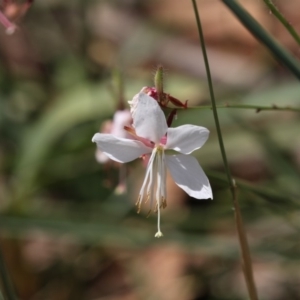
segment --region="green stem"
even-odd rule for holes
[[[231,10],[245,27],[263,44],[269,49],[278,60],[282,63],[300,80],[300,65],[298,61],[281,45],[256,21],[253,17],[234,0],[222,0],[227,7]]]
[[[13,285],[8,274],[1,250],[0,251],[0,272],[3,285],[3,287],[7,296],[8,300],[16,300],[18,299],[14,291]]]
[[[196,3],[196,1],[192,0],[194,10],[199,34],[200,42],[200,44],[202,48],[204,61],[208,80],[209,90],[212,104],[212,108],[218,137],[219,143],[220,148],[225,169],[230,187],[234,187],[233,186],[230,170],[228,164],[227,158],[224,145],[222,136],[221,129],[217,112],[216,102],[215,100],[212,81],[210,71],[207,55],[206,50],[203,33],[201,24]]]
[[[203,54],[208,81],[213,113],[214,117],[221,151],[224,165],[225,167],[228,180],[232,194],[233,203],[235,214],[235,221],[237,229],[242,259],[243,264],[243,268],[245,279],[247,286],[249,295],[251,300],[257,300],[258,298],[255,284],[253,274],[251,258],[247,238],[245,233],[241,214],[237,196],[237,187],[235,182],[231,175],[229,168],[224,145],[219,121],[217,111],[216,103],[213,90],[213,86],[210,71],[202,28],[198,11],[196,3],[196,0],[192,0],[194,10],[199,34],[200,42]]]
[[[270,10],[274,16],[278,19],[291,35],[300,46],[300,37],[293,27],[292,26],[285,18],[276,7],[272,1],[273,0],[263,0]]]
[[[257,292],[254,279],[253,273],[251,256],[247,239],[246,233],[244,227],[242,216],[239,205],[237,195],[237,188],[234,181],[234,187],[232,188],[233,198],[233,202],[235,213],[235,220],[239,239],[239,243],[241,251],[242,258],[243,264],[243,269],[249,295],[251,300],[257,300],[258,298]]]
[[[278,106],[276,105],[266,106],[239,104],[233,104],[225,103],[227,104],[217,105],[216,106],[218,109],[223,108],[243,109],[244,109],[256,110],[257,113],[261,111],[285,111],[300,112],[300,108],[296,107],[286,106]],[[213,109],[213,107],[211,106],[196,106],[192,107],[188,106],[188,109],[195,109],[204,110]],[[184,108],[175,108],[179,110],[182,109],[186,109]]]

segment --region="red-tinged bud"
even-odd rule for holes
[[[181,108],[187,109],[187,104],[188,100],[187,99],[184,103],[169,94],[165,93],[164,92],[160,94],[156,87],[144,87],[142,91],[148,95],[153,98],[158,102],[161,107],[167,107],[168,103],[170,102],[174,105]]]
[[[155,87],[145,87],[142,89],[144,90],[142,91],[151,97],[158,101],[158,95],[157,91]]]
[[[173,104],[178,107],[181,107],[186,109],[187,108],[187,104],[188,100],[185,101],[185,103],[183,103],[179,100],[173,97],[168,94],[167,96],[168,100],[169,101]]]

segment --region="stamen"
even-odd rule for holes
[[[148,163],[144,181],[141,188],[139,197],[137,203],[138,208],[138,212],[140,212],[142,200],[143,202],[144,192],[146,192],[146,198],[145,202],[150,201],[150,209],[147,215],[147,218],[152,211],[153,204],[154,198],[156,203],[155,202],[154,212],[157,213],[157,226],[158,230],[154,237],[162,237],[163,235],[160,229],[160,219],[161,209],[163,209],[167,206],[166,197],[166,167],[164,150],[163,145],[157,145],[153,150]]]
[[[166,203],[167,195],[167,190],[166,186],[167,176],[167,170],[165,158],[165,154],[163,150],[162,155],[162,174],[163,186],[163,190],[162,195],[164,199],[163,201],[164,203],[164,209],[167,205],[167,201]]]
[[[135,205],[138,206],[136,205],[140,204],[141,200],[141,195],[139,195],[138,199]]]
[[[163,198],[162,201],[162,208],[166,208],[167,206],[167,202],[165,198]]]
[[[160,153],[159,160],[160,158],[160,171],[159,171],[161,179],[160,192],[160,196],[161,208],[162,206],[162,201],[165,197],[165,188],[166,182],[164,177],[165,171],[164,166],[163,155],[164,151],[162,150]]]
[[[144,195],[144,190],[148,180],[149,174],[152,170],[152,166],[154,157],[155,155],[155,151],[153,151],[149,160],[147,167],[145,176],[144,181],[141,188],[140,193],[141,194],[139,194],[142,199]]]
[[[150,209],[151,209],[153,205],[154,191],[156,181],[157,171],[157,153],[156,149],[153,150],[154,154],[154,155],[152,159],[152,167],[150,171],[150,178],[149,180],[147,192],[150,193]]]
[[[148,202],[150,197],[150,193],[148,191],[147,194],[145,202],[146,204]]]
[[[135,205],[137,206],[137,213],[139,214],[140,213],[142,201],[141,202],[142,198],[141,200],[142,196],[140,194],[138,198],[138,199]]]
[[[146,216],[147,219],[150,215],[152,211],[151,208]]]

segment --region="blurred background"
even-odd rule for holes
[[[139,160],[126,165],[126,186],[120,189],[119,178],[124,169],[113,163],[98,163],[95,158],[96,147],[91,138],[115,112],[120,100],[113,81],[115,69],[123,73],[125,104],[144,86],[153,86],[153,75],[159,63],[166,68],[165,91],[192,106],[210,105],[207,81],[191,1],[169,0],[77,1],[35,0],[28,10],[18,13],[25,1],[2,1],[0,10],[19,26],[12,35],[0,23],[0,245],[5,263],[19,299],[42,300],[119,300],[156,300],[248,299],[241,267],[230,193],[223,166],[211,110],[180,110],[173,126],[189,123],[207,127],[212,134],[203,148],[194,153],[210,179],[214,195],[214,201],[191,199],[168,178],[168,207],[162,213],[163,239],[155,239],[156,213],[146,218],[147,208],[137,215],[135,203],[146,170]],[[253,259],[254,273],[260,299],[300,299],[300,240],[299,188],[300,164],[299,113],[284,111],[266,111],[220,108],[219,115],[230,167],[239,187],[239,199]],[[291,73],[273,59],[270,53],[248,33],[220,0],[199,0],[198,5],[204,31],[213,81],[218,104],[233,104],[270,105],[300,107],[300,85]],[[242,0],[241,4],[272,34],[299,59],[300,48],[262,1]],[[276,1],[277,6],[294,28],[300,32],[300,0],[286,2]],[[9,14],[12,3],[16,17]]]

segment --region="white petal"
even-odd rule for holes
[[[203,127],[192,125],[184,125],[174,128],[169,128],[167,132],[167,138],[166,149],[173,149],[180,152],[184,154],[188,154],[192,152],[197,149],[201,148],[207,140],[209,135],[209,130]]]
[[[119,110],[115,112],[113,119],[111,134],[122,138],[128,138],[129,136],[128,132],[124,130],[124,126],[126,125],[129,126],[132,120],[130,111],[126,109],[124,110]]]
[[[212,192],[209,181],[199,164],[195,157],[181,154],[170,156],[166,155],[166,161],[172,177],[177,185],[185,191],[189,196],[199,199],[204,199],[213,198]]]
[[[130,107],[130,111],[133,118],[134,117],[136,109],[139,99],[139,94],[142,93],[146,93],[145,91],[149,88],[147,87],[143,87],[140,92],[133,97],[133,99],[128,101]]]
[[[144,154],[151,152],[152,150],[144,145],[143,143],[135,140],[120,138],[114,136],[110,134],[103,134],[97,133],[92,137],[92,142],[97,143],[97,147],[112,160],[123,163],[131,161],[139,157]]]
[[[135,112],[133,116],[133,126],[135,129],[137,135],[150,140],[156,143],[158,143],[165,134],[168,128],[165,116],[162,110],[156,100],[144,93],[140,93],[134,97],[139,99],[138,100]]]

